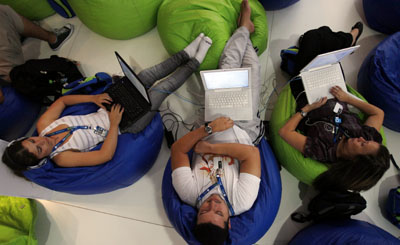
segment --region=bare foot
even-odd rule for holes
[[[353,39],[351,46],[352,45],[353,47],[354,43],[355,45],[356,39],[359,33],[359,29],[357,28],[353,29],[350,33],[352,35]]]
[[[238,19],[239,25],[239,26],[243,26],[247,28],[251,34],[252,33],[253,33],[255,29],[254,26],[253,22],[251,20],[251,9],[248,0],[243,0],[241,4],[241,11]]]

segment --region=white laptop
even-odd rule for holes
[[[224,69],[201,71],[200,73],[205,91],[205,121],[211,121],[221,116],[229,117],[233,120],[251,120],[253,116],[251,86],[251,68],[236,68],[234,69]]]
[[[300,75],[302,79],[303,84],[308,102],[310,104],[325,96],[329,99],[333,97],[329,90],[332,86],[340,86],[343,90],[347,92],[345,82],[340,65],[340,61],[345,57],[353,52],[361,46],[358,45],[356,46],[347,48],[327,53],[321,54],[316,57],[307,65],[300,71]]]

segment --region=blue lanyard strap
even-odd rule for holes
[[[47,137],[59,134],[66,132],[68,132],[69,133],[62,138],[64,139],[62,139],[56,144],[52,150],[53,153],[62,143],[64,143],[67,138],[72,135],[73,132],[79,129],[89,129],[92,127],[88,126],[74,126],[72,127],[68,127],[51,133],[44,135]]]
[[[228,199],[228,197],[223,186],[221,179],[218,173],[217,176],[218,184],[219,184],[224,198],[232,215],[233,216],[235,215],[234,211]]]
[[[234,210],[233,210],[232,206],[229,201],[228,197],[224,188],[219,174],[216,175],[217,179],[217,182],[212,185],[208,188],[202,193],[201,193],[197,199],[198,202],[200,202],[202,198],[206,195],[213,189],[218,185],[219,185],[224,198],[232,216],[236,215],[235,214]]]

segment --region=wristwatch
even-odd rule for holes
[[[206,132],[210,135],[211,135],[213,131],[212,132],[212,127],[208,124],[210,123],[205,123],[205,132]]]
[[[303,118],[307,116],[308,112],[304,112],[303,110],[300,110],[300,113]]]

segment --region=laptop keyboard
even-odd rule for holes
[[[223,92],[213,93],[209,95],[209,108],[240,108],[248,106],[249,100],[248,92],[247,91],[243,92],[243,91],[234,92],[230,91],[232,92]]]
[[[140,105],[137,100],[132,99],[132,96],[137,93],[132,87],[128,86],[111,86],[107,92],[110,93],[111,97],[115,98],[113,103],[118,103],[122,105],[124,108],[124,112],[123,117],[125,117],[130,121],[135,121],[138,116],[143,113],[144,109]]]
[[[337,70],[338,66],[333,66],[331,67],[314,71],[306,73],[306,77],[309,89],[314,89],[327,86],[334,84],[339,80],[341,79],[341,73],[340,68],[338,72]]]

